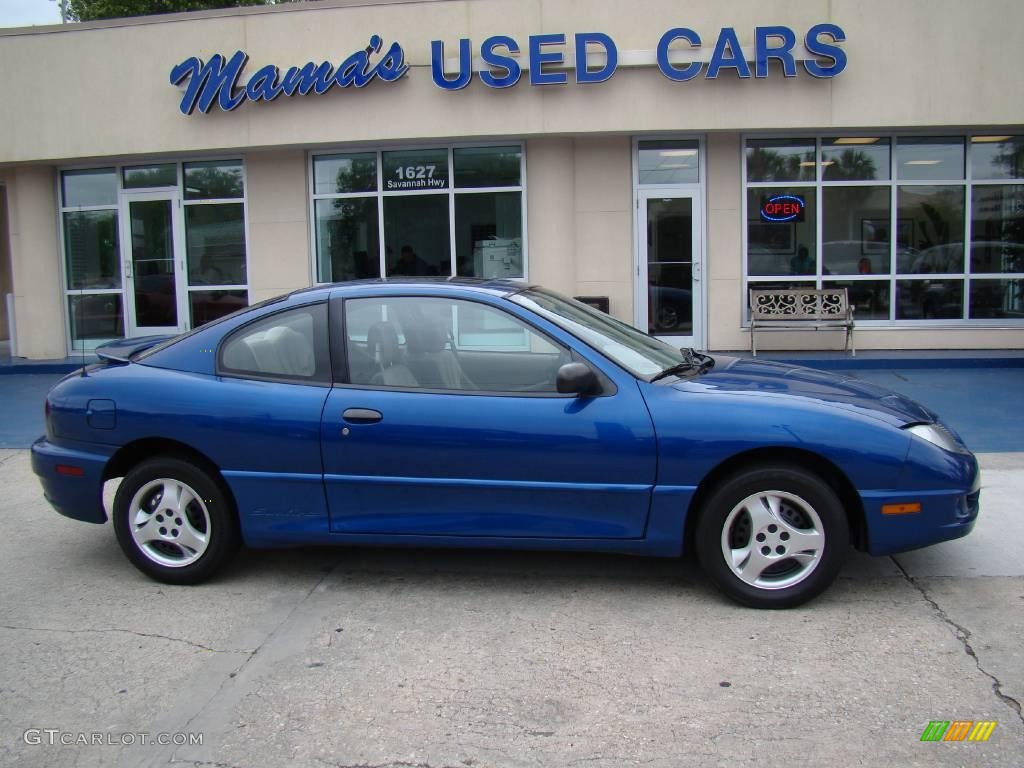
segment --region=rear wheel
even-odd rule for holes
[[[795,466],[758,466],[732,475],[714,489],[701,510],[696,533],[698,557],[704,569],[723,592],[741,603],[757,608],[785,608],[797,606],[815,597],[831,584],[841,568],[849,546],[849,530],[842,505],[834,490],[819,477]]]
[[[172,457],[158,457],[139,464],[126,474],[114,498],[113,523],[118,542],[128,558],[140,571],[157,580],[175,584],[195,584],[207,579],[233,556],[240,542],[233,508],[220,482],[190,462]]]

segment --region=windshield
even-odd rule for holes
[[[650,380],[666,369],[690,362],[680,350],[587,305],[542,288],[531,288],[508,297],[514,302],[537,313],[583,341],[638,377]]]

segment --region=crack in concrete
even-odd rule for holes
[[[19,631],[47,632],[65,634],[117,633],[129,634],[141,637],[165,640],[185,644],[208,652],[234,654],[250,654],[254,651],[243,649],[217,649],[185,639],[162,635],[154,633],[146,633],[120,628],[104,628],[70,629],[20,626],[2,624],[0,629],[5,629]]]
[[[917,581],[895,557],[891,555],[891,559],[907,582],[919,592],[922,597],[932,608],[938,617],[954,631],[954,635],[963,646],[965,653],[973,659],[978,670],[992,681],[992,690],[996,697],[1016,713],[1017,717],[1024,727],[1024,714],[1021,703],[1016,699],[1003,692],[1001,679],[983,667],[980,659],[970,642],[972,634],[968,629],[950,618],[946,612],[927,591],[924,586]]]
[[[205,713],[207,709],[217,698],[231,681],[236,680],[245,668],[259,653],[262,648],[276,636],[283,626],[288,625],[291,618],[296,612],[333,573],[339,565],[340,561],[325,570],[322,575],[292,608],[273,628],[248,655],[243,662],[226,676],[214,692],[194,713],[180,730],[184,732],[189,732],[189,727]],[[192,763],[202,766],[204,763],[185,760],[177,760],[177,750],[175,747],[170,756],[170,763]],[[215,766],[222,765],[217,763],[205,763]]]

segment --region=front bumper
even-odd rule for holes
[[[58,513],[73,519],[99,524],[106,523],[107,517],[103,505],[103,471],[110,457],[98,447],[89,446],[90,451],[55,445],[42,436],[31,446],[31,462],[34,473],[39,477],[45,497]],[[58,466],[80,470],[81,474],[69,474],[58,472]]]
[[[944,488],[917,482],[911,484],[924,490],[879,491],[861,492],[868,535],[867,550],[873,555],[884,555],[919,548],[965,536],[973,529],[979,512],[981,479],[976,458],[970,454],[947,454],[944,473],[952,486]],[[882,513],[882,507],[889,504],[898,505],[920,503],[920,512],[911,514],[887,515]],[[923,480],[920,472],[911,472],[915,480]]]

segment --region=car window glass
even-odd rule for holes
[[[232,334],[221,346],[220,367],[223,372],[259,377],[322,381],[327,380],[326,372],[329,367],[326,349],[326,304],[315,304],[278,313],[246,326]]]
[[[360,385],[437,390],[480,391],[508,393],[556,393],[556,376],[559,366],[571,360],[568,351],[508,313],[491,306],[469,301],[420,297],[383,297],[368,299],[352,299],[345,302],[346,338],[350,383]]]

